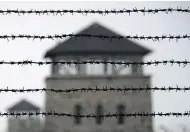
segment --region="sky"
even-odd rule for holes
[[[116,15],[112,14],[104,16],[100,15],[89,15],[85,16],[81,14],[65,14],[64,16],[42,15],[22,15],[18,16],[17,14],[5,15],[4,16],[0,14],[0,35],[9,34],[30,34],[34,35],[63,34],[75,33],[95,21],[111,29],[124,36],[131,35],[160,36],[168,34],[179,35],[190,34],[190,28],[189,24],[190,20],[190,14],[173,12],[168,14],[163,13],[142,15],[142,13],[133,13],[129,16],[128,14],[122,14]],[[139,2],[44,2],[0,2],[0,9],[21,9],[25,10],[32,9],[40,10],[45,9],[92,9],[96,10],[115,9],[121,9],[125,8],[130,9],[135,8],[144,8],[144,7],[152,9],[157,8],[179,7],[186,8],[190,6],[190,2],[144,2]],[[0,88],[23,88],[45,88],[45,78],[50,75],[50,65],[37,66],[33,65],[20,66],[12,65],[0,65]],[[0,60],[11,61],[33,60],[34,61],[45,61],[44,56],[45,52],[56,44],[59,40],[37,40],[17,39],[9,41],[0,39]],[[141,45],[151,49],[153,52],[144,58],[144,61],[159,60],[190,60],[190,55],[189,51],[190,47],[190,40],[186,39],[182,39],[177,42],[174,40],[161,40],[160,42],[146,41],[142,40],[137,42]],[[167,86],[176,87],[177,84],[179,87],[190,86],[190,66],[186,66],[185,68],[176,65],[172,66],[161,66],[163,65],[153,66],[144,66],[145,74],[152,76],[151,81],[153,87],[157,86],[158,87]],[[152,93],[153,111],[158,112],[182,112],[190,110],[190,92],[176,92],[156,92]],[[8,93],[1,92],[0,95],[0,112],[6,112],[6,109],[23,98],[28,100],[40,107],[44,110],[44,93]],[[163,124],[175,131],[179,130],[181,124],[188,125],[190,121],[188,117],[184,118],[168,117],[155,117],[154,122],[155,130],[160,131],[159,126]],[[7,117],[0,117],[0,131],[4,132],[7,127]]]

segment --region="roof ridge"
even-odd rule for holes
[[[15,103],[15,104],[8,108],[8,110],[39,110],[40,108],[34,104],[29,101],[25,99],[21,99],[21,100]]]
[[[91,56],[89,55],[95,54],[99,54],[100,56],[106,53],[107,54],[112,57],[113,53],[118,55],[126,55],[130,53],[144,55],[151,52],[150,50],[129,39],[116,40],[112,40],[112,42],[106,39],[93,38],[81,37],[83,38],[72,39],[68,39],[62,42],[61,42],[53,48],[48,51],[45,55],[45,57],[52,57],[60,55],[64,56],[65,55],[72,55],[70,56],[85,54]],[[102,24],[95,21],[90,24],[76,33],[77,34],[102,34],[110,36],[115,35],[120,35],[120,33],[115,32],[106,26],[105,26]],[[95,28],[93,27],[94,25],[95,27]]]

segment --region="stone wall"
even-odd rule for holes
[[[95,113],[95,109],[98,103],[102,104],[104,108],[104,114],[109,113],[116,113],[116,106],[121,103],[126,106],[126,112],[132,113],[137,112],[151,112],[152,107],[151,100],[151,93],[145,91],[137,92],[127,91],[126,93],[122,92],[98,92],[94,93],[90,92],[85,92],[81,93],[81,92],[75,94],[71,94],[67,96],[63,93],[58,93],[46,92],[46,111],[52,111],[69,113],[73,113],[74,109],[73,108],[75,104],[81,104],[83,109],[82,114],[86,114]],[[152,132],[152,118],[144,117],[145,118],[139,117],[127,117],[124,125],[117,125],[117,118],[104,118],[102,125],[97,125],[94,118],[82,118],[82,124],[78,125],[74,125],[74,119],[70,117],[58,117],[48,116],[46,118],[44,132],[95,132],[99,131],[106,132],[124,132],[122,131],[131,132],[138,132],[136,131],[145,132]],[[106,87],[117,87],[124,88],[124,86],[129,87],[133,86],[136,87],[143,87],[150,86],[150,77],[148,76],[87,76],[76,76],[72,77],[66,76],[68,77],[51,77],[46,79],[47,87],[48,88],[62,89],[81,88],[93,87],[98,86],[99,88]],[[143,125],[142,120],[144,123]]]

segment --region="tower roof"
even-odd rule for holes
[[[14,105],[7,109],[10,111],[16,111],[14,110],[18,111],[22,111],[29,110],[30,111],[31,110],[36,111],[41,109],[39,108],[38,107],[23,99],[24,100],[19,101],[18,103]]]
[[[112,42],[110,40],[106,39],[95,38],[81,37],[82,38],[72,39],[67,39],[66,41],[62,42],[61,42],[56,46],[48,51],[45,55],[45,57],[63,56],[67,56],[72,55],[70,56],[86,55],[90,56],[91,55],[105,55],[105,54],[110,56],[121,55],[137,54],[144,55],[152,51],[150,51],[150,50],[137,44],[137,43],[131,40],[127,39],[123,39],[117,40],[119,39],[113,39]],[[118,36],[119,34],[107,28],[96,22],[92,23],[92,24],[85,28],[81,31],[75,34],[85,34],[98,35],[102,34],[103,35],[114,36]]]

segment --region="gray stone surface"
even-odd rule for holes
[[[41,132],[42,130],[42,126],[39,118],[37,117],[33,118],[29,117],[25,117],[25,120],[24,120],[20,118],[18,118],[12,117],[8,119],[8,132]],[[20,124],[23,123],[22,125]]]
[[[95,108],[98,103],[102,103],[104,108],[104,114],[109,113],[109,112],[113,113],[117,112],[116,110],[116,106],[121,103],[126,106],[126,112],[130,113],[139,112],[152,112],[151,109],[152,106],[151,101],[151,93],[143,91],[137,92],[129,91],[125,93],[121,92],[97,92],[95,93],[89,92],[70,94],[70,96],[66,96],[66,94],[62,93],[57,93],[47,92],[46,95],[46,104],[45,102],[46,111],[52,111],[69,113],[73,113],[74,109],[73,109],[75,104],[80,103],[83,108],[82,114],[86,114],[95,113]],[[152,132],[152,118],[148,117],[130,117],[126,118],[125,124],[118,126],[116,118],[104,118],[102,125],[97,125],[94,118],[82,118],[82,124],[78,125],[74,125],[74,119],[70,117],[59,117],[47,116],[45,124],[44,132],[88,132],[92,131],[94,132],[98,131],[109,132],[113,131],[116,132],[120,132],[124,131],[129,132],[138,132],[136,131],[145,132]],[[46,79],[47,88],[63,89],[80,88],[93,87],[97,86],[101,88],[107,86],[124,88],[124,86],[129,87],[133,86],[136,87],[143,87],[150,86],[150,76],[95,76],[97,77],[89,76],[57,77],[55,75],[54,77],[50,77]],[[144,119],[144,123],[140,123],[142,119]]]

